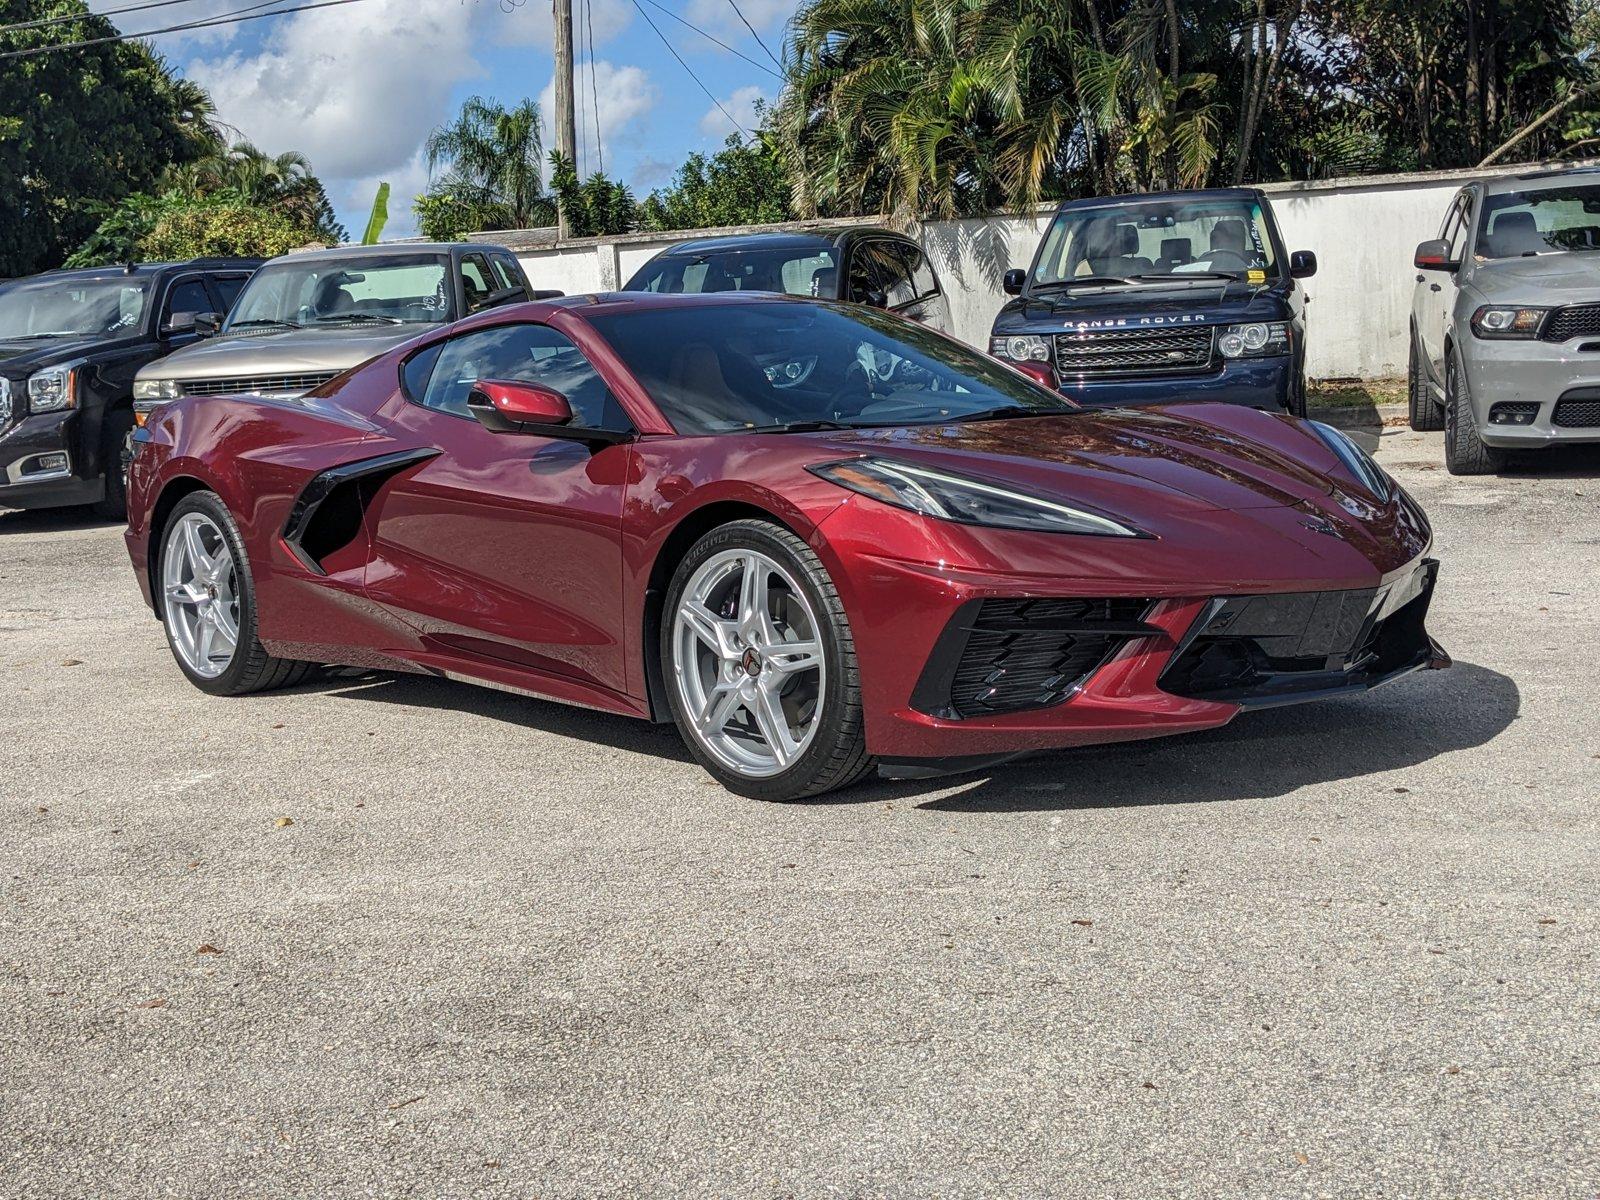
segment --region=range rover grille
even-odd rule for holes
[[[1196,373],[1210,369],[1213,361],[1213,330],[1205,325],[1167,328],[1125,328],[1075,331],[1056,335],[1055,341],[1056,367],[1061,377],[1092,378],[1127,376],[1143,376]]]
[[[334,378],[338,373],[333,371],[285,375],[186,380],[179,383],[185,396],[196,396],[239,394],[303,394]]]
[[[1575,337],[1600,334],[1600,303],[1587,303],[1556,308],[1548,317],[1540,338],[1548,342],[1564,342]]]

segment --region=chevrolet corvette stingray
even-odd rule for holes
[[[182,672],[203,691],[231,696],[299,682],[316,664],[428,673],[678,726],[695,759],[733,792],[790,800],[845,786],[874,770],[898,778],[970,769],[1029,752],[1220,727],[1246,709],[1353,693],[1450,661],[1424,628],[1437,571],[1426,515],[1351,439],[1327,426],[1243,407],[1204,403],[1149,410],[1079,410],[1035,377],[890,313],[769,294],[578,296],[499,309],[426,334],[296,399],[189,397],[162,406],[135,436],[127,542],[137,576]]]

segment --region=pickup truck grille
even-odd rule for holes
[[[334,378],[337,372],[324,372],[287,375],[185,380],[179,382],[185,396],[200,396],[238,394],[303,394]]]
[[[1205,325],[1168,328],[1124,328],[1075,331],[1056,335],[1055,346],[1057,372],[1064,378],[1096,378],[1126,376],[1153,376],[1202,372],[1211,368],[1213,357],[1213,330]]]
[[[1600,304],[1588,303],[1557,308],[1548,317],[1541,335],[1542,340],[1555,343],[1564,342],[1574,337],[1600,335]]]

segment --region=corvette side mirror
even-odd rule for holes
[[[1015,268],[1005,271],[1002,280],[1003,291],[1009,295],[1020,295],[1026,283],[1027,274],[1025,270]]]
[[[566,397],[557,390],[539,384],[519,381],[480,380],[472,386],[467,399],[467,410],[487,429],[495,433],[520,434],[588,442],[615,443],[629,440],[630,434],[572,425],[574,414]]]

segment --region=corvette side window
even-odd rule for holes
[[[418,401],[426,407],[470,418],[466,402],[474,384],[483,379],[537,383],[563,393],[574,411],[574,425],[623,431],[631,427],[619,404],[589,362],[568,338],[545,325],[513,324],[478,330],[442,344],[430,369],[420,364],[421,354],[407,364],[407,393],[415,399],[410,380],[411,367],[428,373]]]

